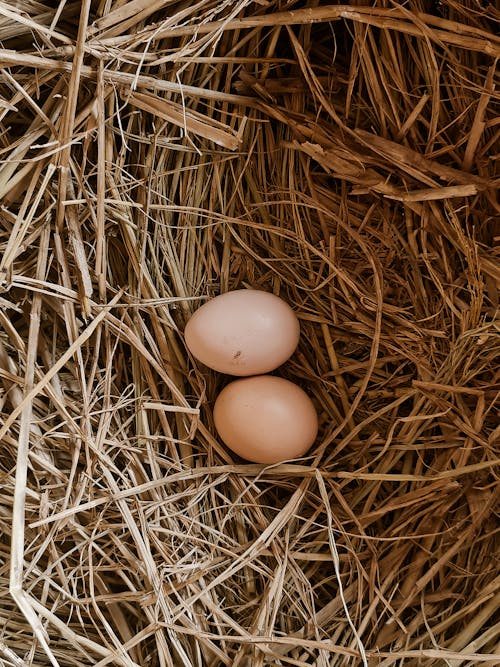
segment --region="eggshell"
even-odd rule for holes
[[[199,308],[188,321],[185,330],[185,338],[186,344],[192,355],[207,366],[219,372],[239,376],[247,376],[268,373],[283,364],[294,352],[299,340],[300,328],[298,320],[293,310],[285,301],[271,293],[258,290],[243,289],[227,292],[212,299]]]
[[[222,390],[215,402],[213,414],[216,428],[221,438],[230,449],[246,460],[259,463],[270,464],[300,457],[311,447],[317,435],[318,429],[318,420],[315,408],[310,398],[299,386],[283,378],[267,375],[262,375],[237,380],[230,383]]]

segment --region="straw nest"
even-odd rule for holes
[[[500,49],[498,8],[478,0],[333,5],[312,1],[122,0],[40,1],[0,2],[1,281],[0,340],[0,664],[8,666],[238,666],[443,665],[500,664],[498,536],[499,340],[497,313],[500,270],[498,254],[500,124],[497,67]],[[207,297],[242,286],[278,293],[296,309],[303,333],[297,353],[278,373],[304,386],[316,403],[321,423],[319,440],[305,458],[266,468],[237,459],[217,439],[211,415],[212,401],[227,379],[200,366],[188,355],[182,338],[186,319]]]

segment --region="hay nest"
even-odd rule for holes
[[[0,3],[1,279],[0,340],[0,662],[7,667],[54,666],[262,667],[269,665],[467,666],[500,663],[498,538],[499,337],[498,324],[500,208],[498,201],[500,139],[498,74],[500,11],[491,3],[476,0],[330,5],[312,0],[199,0],[93,0],[49,2],[18,0]],[[278,373],[302,385],[314,399],[322,422],[318,442],[304,458],[268,468],[233,457],[216,436],[210,411],[214,398],[227,379],[205,369],[188,355],[182,338],[186,318],[208,297],[245,286],[281,294],[296,310],[303,330],[299,350]]]

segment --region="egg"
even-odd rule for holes
[[[268,373],[281,365],[293,354],[299,341],[300,327],[297,317],[291,307],[279,297],[269,292],[250,289],[244,289],[227,292],[216,297],[201,306],[190,318],[185,329],[185,338],[186,346],[194,357],[210,368],[219,372],[237,376],[250,376]]]
[[[318,417],[313,403],[309,397],[298,385],[283,378],[269,375],[260,375],[233,381],[222,390],[215,402],[213,412],[215,426],[220,437],[231,450],[248,461],[266,464],[271,464],[299,457],[306,453],[315,441],[318,431]]]

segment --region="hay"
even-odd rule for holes
[[[0,662],[7,667],[137,665],[167,667],[296,665],[465,666],[500,663],[498,536],[499,261],[499,10],[478,0],[334,5],[279,0],[183,3],[176,0],[118,0],[47,3],[19,0],[0,4],[0,237],[0,383]],[[209,296],[246,285],[279,293],[296,309],[303,327],[300,348],[279,373],[301,384],[315,398],[322,429],[316,446],[301,460],[266,468],[235,459],[215,437],[210,406],[226,379],[197,365],[185,350],[182,333],[188,315]]]

